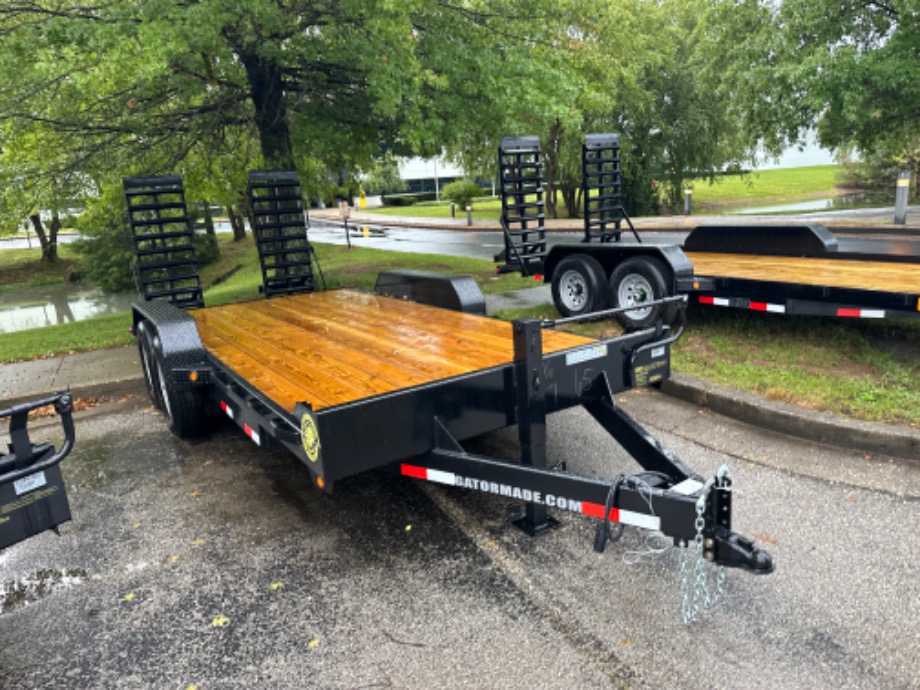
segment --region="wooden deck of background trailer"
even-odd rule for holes
[[[920,264],[879,261],[871,261],[825,258],[812,258],[695,252],[687,252],[696,275],[741,279],[901,293],[920,296]]]
[[[317,410],[504,365],[513,361],[512,323],[358,292],[340,290],[282,297],[192,310],[205,349],[233,371],[290,412],[297,402],[308,402]],[[543,331],[543,348],[546,353],[587,345],[595,340],[562,332]]]

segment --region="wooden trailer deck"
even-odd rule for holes
[[[830,257],[816,258],[698,252],[687,252],[687,257],[691,262],[697,275],[808,285],[902,293],[920,296],[920,264],[864,260],[835,259]]]
[[[191,310],[205,349],[237,374],[289,411],[298,402],[307,402],[319,410],[504,365],[513,362],[512,324],[504,321],[354,291],[340,290],[297,295]],[[595,343],[591,338],[556,331],[543,331],[543,352],[549,353]]]

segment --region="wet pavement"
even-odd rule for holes
[[[477,492],[440,487],[375,471],[340,483],[331,498],[311,488],[307,472],[290,456],[259,449],[235,428],[217,422],[207,437],[192,444],[172,437],[138,384],[124,401],[78,415],[76,451],[62,464],[75,518],[57,537],[49,532],[0,552],[0,685],[9,688],[254,688],[718,687],[913,688],[920,592],[914,533],[920,486],[920,464],[803,442],[751,428],[650,390],[623,394],[617,401],[690,465],[707,475],[726,462],[735,478],[734,527],[774,554],[776,572],[768,577],[729,572],[723,600],[689,627],[681,621],[678,552],[632,528],[603,554],[593,552],[593,521],[565,514],[562,527],[535,539],[507,523],[517,504]],[[637,468],[586,413],[575,409],[549,418],[549,456],[580,472],[607,477]],[[472,441],[468,450],[500,457],[514,454],[515,433],[507,429]],[[57,433],[51,422],[33,432],[37,441]]]

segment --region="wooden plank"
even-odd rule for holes
[[[218,317],[205,314],[199,328],[201,334],[207,333],[205,346],[223,361],[226,355],[241,354],[246,357],[245,371],[258,373],[262,380],[270,380],[288,391],[284,396],[287,403],[291,392],[311,391],[311,398],[298,398],[285,408],[292,409],[293,403],[301,400],[316,405],[318,400],[333,404],[340,400],[348,400],[375,395],[387,391],[389,387],[374,386],[371,378],[350,376],[322,358],[321,353],[311,353],[315,366],[305,366],[302,352],[297,349],[287,337],[283,342],[289,343],[284,347],[279,347],[278,334],[239,317],[238,313],[225,309]],[[221,341],[215,342],[211,337],[219,337]],[[234,367],[235,371],[243,376],[243,372]],[[251,381],[248,375],[244,375],[246,379]]]
[[[920,264],[820,258],[790,257],[692,252],[687,254],[697,275],[844,288],[920,295]]]
[[[507,322],[420,305],[364,293],[331,291],[192,310],[205,348],[240,376],[289,410],[299,401],[309,402],[316,410],[443,380],[510,363],[513,359],[512,326]],[[596,341],[569,333],[544,332],[544,352],[552,352],[590,344]]]

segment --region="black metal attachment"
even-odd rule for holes
[[[193,242],[193,230],[187,214],[182,178],[178,176],[123,177],[123,187],[136,260],[135,267],[139,295],[146,301],[157,299],[168,301],[181,308],[203,307],[203,296]]]
[[[543,188],[543,164],[539,138],[535,136],[507,137],[502,139],[498,154],[500,191],[502,207],[501,220],[505,241],[504,259],[507,264],[498,268],[500,272],[520,271],[524,276],[540,273],[546,253],[546,239]]]
[[[296,171],[261,170],[248,172],[248,191],[255,225],[253,229],[258,249],[262,272],[263,285],[262,290],[267,297],[286,294],[314,292],[315,288],[313,269],[314,251],[308,239],[304,208],[299,179]]]
[[[619,155],[619,142],[617,134],[587,134],[582,149],[582,170],[583,208],[585,241],[618,242],[621,237],[621,226],[623,221],[627,222],[637,241],[641,241],[627,214],[622,202],[622,179]]]
[[[72,450],[75,438],[72,416],[73,407],[71,395],[62,393],[0,411],[0,419],[9,418],[9,432],[11,441],[8,454],[0,453],[0,550],[49,529],[56,530],[59,525],[70,520],[71,515],[59,464]],[[52,404],[62,423],[66,438],[58,451],[50,444],[33,444],[28,433],[28,416],[31,411]]]

